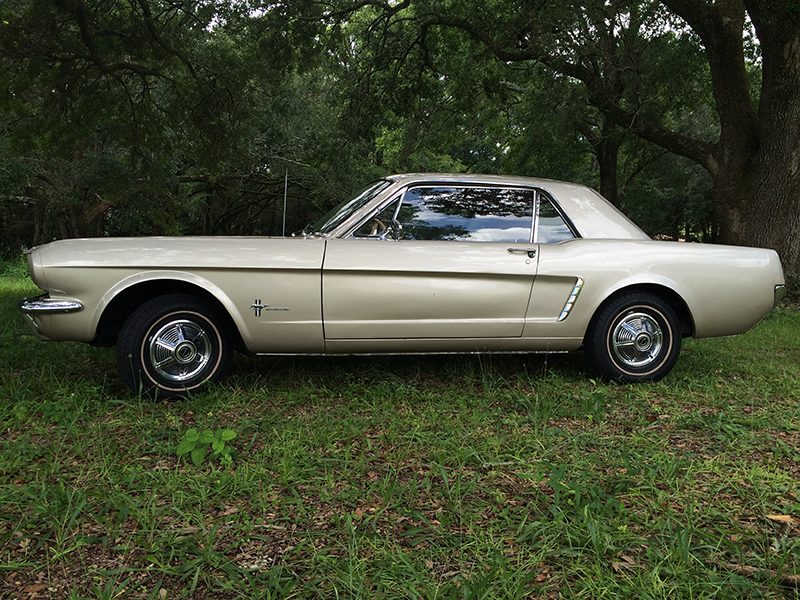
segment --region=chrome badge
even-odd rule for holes
[[[261,299],[255,299],[254,303],[250,307],[254,309],[256,317],[261,317],[261,310],[270,311],[289,311],[289,307],[276,307],[265,304],[262,303]]]

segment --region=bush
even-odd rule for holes
[[[10,279],[19,280],[25,280],[28,276],[28,268],[26,259],[24,255],[15,261],[0,262],[0,276]]]
[[[786,293],[783,300],[783,304],[798,307],[800,307],[800,274],[794,273],[785,273],[786,289]]]

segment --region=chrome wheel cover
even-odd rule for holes
[[[624,315],[614,328],[610,337],[610,345],[616,359],[621,363],[629,367],[638,368],[644,367],[656,360],[662,350],[664,334],[660,325],[651,315],[641,312],[632,312]]]
[[[181,382],[189,380],[200,374],[212,358],[213,350],[211,341],[203,327],[188,319],[178,319],[162,325],[154,335],[148,338],[148,349],[150,362],[158,375],[167,380],[175,382]]]

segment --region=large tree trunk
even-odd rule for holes
[[[596,154],[598,161],[598,167],[600,178],[600,194],[615,206],[619,206],[618,177],[618,168],[619,142],[616,138],[610,137],[603,137],[596,149]]]
[[[777,3],[773,0],[750,0],[745,2],[756,29],[762,50],[762,90],[759,107],[760,145],[754,157],[754,175],[750,189],[751,212],[744,242],[748,244],[774,248],[780,254],[785,271],[800,274],[800,17],[797,3],[787,0]]]
[[[800,18],[797,13],[795,0],[718,0],[712,4],[689,0],[661,0],[674,12],[685,19],[702,40],[709,60],[715,100],[720,120],[720,138],[705,157],[693,156],[712,173],[715,203],[719,218],[723,242],[772,248],[778,251],[786,272],[800,272]],[[745,7],[755,27],[762,53],[762,88],[757,113],[751,98],[743,51],[743,31]]]
[[[620,144],[616,129],[616,123],[610,118],[604,117],[600,126],[578,125],[578,130],[588,141],[597,162],[599,174],[599,191],[601,195],[615,206],[619,206],[618,177],[618,161]]]
[[[762,146],[754,158],[755,170],[749,199],[751,208],[743,242],[748,245],[774,248],[779,252],[785,272],[800,273],[800,132],[797,127],[800,122],[800,94],[790,102],[775,104],[772,117],[762,128]],[[794,133],[787,134],[787,129]]]

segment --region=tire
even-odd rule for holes
[[[660,380],[671,371],[679,356],[681,344],[681,328],[677,315],[670,305],[656,295],[645,292],[630,292],[614,298],[600,308],[590,324],[584,344],[588,359],[593,368],[603,377],[614,380],[633,383]]]
[[[220,380],[225,374],[230,364],[232,349],[229,335],[222,325],[224,321],[205,304],[193,295],[171,294],[155,298],[141,305],[124,323],[117,340],[117,361],[122,377],[134,392],[158,398],[171,398],[199,392],[210,382]]]

